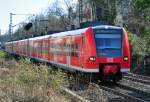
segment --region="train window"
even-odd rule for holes
[[[77,43],[76,46],[74,47],[76,47],[74,52],[74,56],[77,57],[78,57],[79,51],[79,45]]]
[[[58,46],[60,45],[56,44],[55,48],[56,46],[56,54],[59,54],[59,50],[58,52],[59,48]]]
[[[53,42],[50,47],[52,48],[50,49],[51,51],[52,54],[54,49],[53,45],[54,47]]]
[[[84,45],[84,36],[82,36],[82,49]]]
[[[48,45],[48,43],[46,46],[46,54],[48,54],[48,48],[49,50]]]
[[[71,56],[74,56],[74,44],[72,44],[71,48],[72,46],[71,51]]]
[[[66,44],[64,42],[63,47],[63,49],[66,49]]]
[[[77,43],[76,46],[77,51],[79,47]]]
[[[55,44],[53,42],[52,47],[52,53],[55,54]]]
[[[42,53],[44,54],[48,54],[48,45],[46,43],[42,45]]]
[[[38,53],[42,54],[42,43],[40,41],[39,46],[39,48],[40,52]]]
[[[54,49],[54,52],[52,53],[57,54],[57,45],[55,44],[53,45]]]
[[[45,44],[42,44],[42,54],[45,54]]]
[[[61,46],[62,45],[58,44],[58,55],[61,55]]]
[[[72,44],[72,49],[74,49],[74,44]]]
[[[58,53],[58,46],[59,45],[55,44],[55,51],[57,55]]]
[[[57,44],[54,45],[55,52],[53,53],[57,54]]]
[[[58,44],[57,48],[58,46],[58,55],[61,55],[61,44]]]
[[[58,56],[60,53],[60,45],[59,44],[55,44],[55,51]]]
[[[56,48],[54,43],[53,45],[53,52],[52,50],[53,54],[55,54]]]
[[[59,55],[63,55],[62,54],[61,50],[62,52],[62,46],[63,45],[59,44]]]
[[[63,47],[63,54],[65,57],[66,51],[66,44],[64,42]]]
[[[105,57],[114,57],[121,56],[122,52],[122,30],[120,29],[94,29],[95,37],[97,52],[98,55]]]
[[[61,43],[60,45],[60,55],[62,55],[62,51],[63,47]]]
[[[69,57],[70,55],[70,44],[66,44],[68,45],[67,48],[67,53]]]

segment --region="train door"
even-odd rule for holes
[[[67,57],[67,65],[69,68],[70,64],[70,54],[71,56],[70,51],[70,37],[71,39],[70,35],[67,39],[67,46],[66,51],[67,55],[66,53]]]
[[[71,65],[74,66],[78,67],[82,67],[82,60],[83,62],[82,58],[83,57],[82,53],[83,55],[82,50],[83,50],[82,47],[82,36],[81,35],[77,35],[77,36],[72,37],[71,42]]]

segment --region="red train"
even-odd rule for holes
[[[76,30],[72,31],[69,31],[48,35],[32,38],[17,41],[7,42],[5,45],[5,50],[9,53],[21,56],[23,56],[42,61],[50,63],[54,65],[61,66],[59,67],[69,71],[79,71],[77,72],[87,73],[98,74],[98,78],[102,79],[104,78],[108,78],[112,80],[119,81],[122,77],[122,73],[125,73],[130,71],[130,53],[129,48],[128,35],[125,29],[121,27],[112,26],[104,25],[100,25],[102,26],[90,27]]]

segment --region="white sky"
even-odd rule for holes
[[[4,34],[7,30],[8,32],[8,29],[10,21],[10,12],[12,12],[14,14],[37,14],[41,12],[46,10],[46,8],[55,0],[0,0],[0,25],[1,33]],[[14,25],[26,19],[29,16],[21,15],[23,16],[19,15],[14,15],[13,18],[13,25]]]

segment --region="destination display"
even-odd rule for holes
[[[122,30],[120,29],[94,29],[94,33],[97,34],[118,34],[122,33]]]

